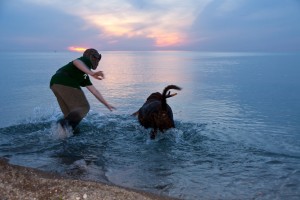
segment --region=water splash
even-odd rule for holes
[[[70,137],[74,135],[73,132],[73,130],[71,126],[68,126],[62,127],[60,123],[53,122],[51,125],[50,134],[50,136],[54,139],[60,139],[62,140]]]
[[[63,130],[56,122],[58,114],[49,112],[48,117],[41,118],[39,114],[31,118],[30,123],[22,123],[0,129],[0,155],[8,158],[12,163],[40,169],[47,171],[54,171],[69,176],[86,180],[100,181],[186,199],[196,199],[200,197],[215,199],[230,199],[243,196],[252,197],[275,197],[271,191],[275,188],[279,191],[276,195],[280,197],[285,197],[291,194],[299,195],[294,192],[299,185],[299,157],[289,157],[284,154],[265,153],[263,149],[240,142],[231,140],[220,136],[219,129],[215,124],[209,124],[175,121],[176,128],[169,130],[163,133],[159,132],[155,140],[151,140],[149,136],[150,130],[140,126],[136,118],[126,115],[109,114],[105,115],[92,112],[80,123],[80,134],[74,134],[69,129]],[[268,191],[267,196],[260,191]]]

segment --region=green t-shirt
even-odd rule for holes
[[[80,87],[84,87],[87,86],[92,85],[89,76],[75,66],[72,61],[66,65],[60,68],[52,77],[50,83],[50,87],[54,84],[58,84],[66,86],[68,86],[80,89]],[[77,59],[80,60],[90,69],[92,68],[92,65],[89,59],[84,57],[81,57]]]

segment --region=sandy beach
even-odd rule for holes
[[[20,199],[24,200],[29,199],[37,199],[35,200],[44,199],[83,200],[83,199],[90,200],[129,200],[133,199],[138,200],[166,200],[171,198],[156,195],[144,192],[105,184],[96,182],[77,180],[63,177],[57,174],[49,173],[34,169],[10,164],[4,159],[0,159],[0,200],[11,200]]]

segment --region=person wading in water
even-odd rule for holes
[[[70,62],[56,71],[56,72],[52,77],[50,83],[50,87],[57,99],[59,105],[64,116],[63,119],[58,120],[58,122],[65,130],[67,126],[71,126],[74,131],[77,126],[80,122],[87,114],[89,112],[90,106],[83,91],[82,92],[81,87],[85,87],[104,105],[111,111],[116,109],[106,101],[101,94],[93,85],[90,80],[89,75],[98,80],[102,80],[104,77],[103,71],[91,71],[97,69],[99,62],[101,59],[101,54],[99,54],[97,50],[91,48],[85,50],[82,56]]]

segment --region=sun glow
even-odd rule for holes
[[[101,28],[102,32],[102,37],[113,38],[114,36],[117,37],[131,38],[138,37],[136,38],[142,37],[154,40],[154,45],[158,47],[162,47],[173,46],[179,45],[185,42],[185,37],[182,31],[178,30],[178,27],[185,28],[185,24],[179,23],[179,21],[176,25],[168,26],[168,19],[161,20],[161,25],[158,24],[154,26],[145,16],[143,21],[147,21],[145,22],[137,21],[130,16],[126,18],[121,20],[115,18],[117,17],[107,15],[106,17],[101,17],[95,15],[91,16],[86,16],[85,19],[90,22],[93,26]],[[107,19],[105,21],[101,20],[103,18]],[[138,19],[143,17],[137,17]]]
[[[48,5],[52,5],[62,10],[67,13],[83,19],[85,23],[81,28],[83,30],[92,30],[98,32],[97,36],[93,37],[93,43],[97,42],[105,44],[109,44],[113,43],[116,47],[117,43],[123,44],[127,41],[135,41],[135,39],[139,42],[144,40],[153,47],[168,47],[184,45],[189,42],[190,38],[187,31],[193,26],[194,22],[202,11],[212,0],[201,0],[203,1],[187,0],[183,1],[177,0],[162,0],[164,1],[155,0],[150,3],[146,2],[117,0],[111,1],[96,1],[88,0],[84,3],[75,4],[70,1],[48,0],[41,1],[39,0],[30,0],[33,1],[42,2]],[[86,48],[75,46],[68,47],[69,51],[83,52]],[[87,2],[94,2],[92,3],[85,3]]]
[[[69,49],[67,50],[78,52],[83,52],[88,48],[75,46],[71,46],[67,48]]]
[[[179,33],[166,33],[168,34],[162,33],[158,33],[154,35],[150,35],[149,38],[154,38],[155,42],[155,45],[158,47],[175,46],[184,43],[184,36]]]

